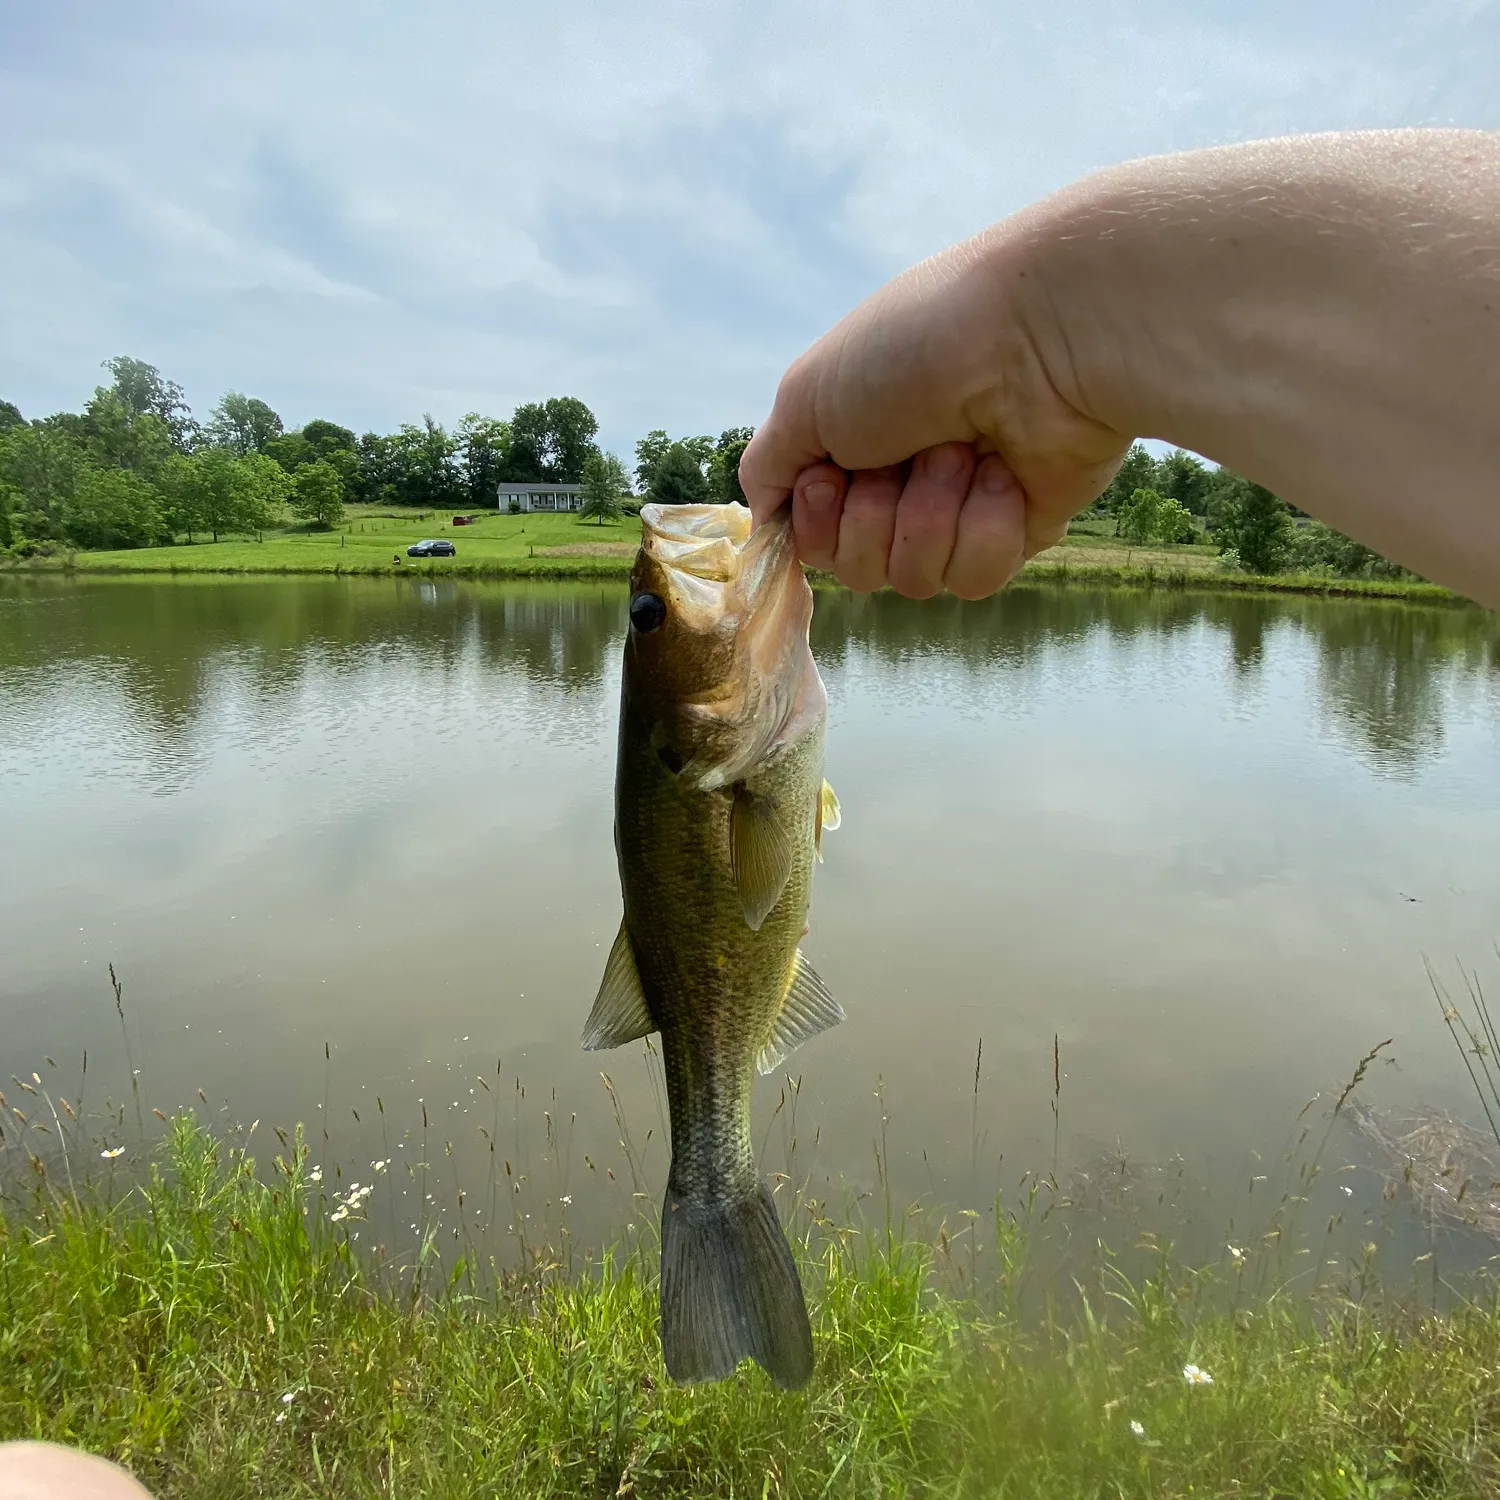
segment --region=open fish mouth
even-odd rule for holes
[[[732,645],[733,665],[711,690],[679,703],[680,712],[710,732],[698,735],[702,747],[683,770],[684,781],[705,791],[721,787],[745,773],[784,738],[804,701],[811,659],[806,642],[813,600],[798,563],[789,517],[781,515],[755,528],[747,507],[738,504],[673,506],[651,504],[642,508],[642,552],[669,595],[667,606],[685,632]]]

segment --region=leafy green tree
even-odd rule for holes
[[[754,428],[741,427],[728,429],[721,433],[708,467],[708,479],[710,498],[717,503],[745,503],[745,497],[738,478],[740,460],[754,433]]]
[[[207,530],[216,543],[224,533],[258,532],[276,523],[286,496],[289,479],[275,462],[264,454],[252,454],[240,460],[228,448],[215,446],[204,449],[191,457],[185,493],[173,496],[174,518],[188,530]]]
[[[635,474],[638,487],[642,494],[650,492],[658,468],[673,445],[665,430],[657,429],[651,431],[636,443],[636,459]]]
[[[596,518],[600,526],[606,520],[619,520],[623,512],[623,497],[628,485],[628,476],[623,463],[617,456],[594,450],[584,462],[581,484],[581,502],[580,515],[585,518]]]
[[[1184,450],[1176,449],[1156,464],[1154,488],[1162,495],[1176,501],[1191,514],[1201,516],[1205,514],[1210,487],[1210,471],[1199,459]]]
[[[333,465],[323,459],[300,468],[293,479],[291,503],[293,511],[318,529],[329,529],[345,520],[343,480]]]
[[[225,394],[213,411],[206,429],[206,435],[210,443],[227,449],[238,458],[253,453],[264,453],[271,442],[283,434],[283,425],[280,416],[261,400],[232,391]]]
[[[1096,503],[1101,510],[1113,514],[1128,502],[1137,489],[1156,489],[1156,462],[1143,444],[1136,442],[1127,452],[1116,475]]]
[[[391,501],[402,505],[443,509],[457,508],[463,504],[464,489],[457,461],[458,442],[429,414],[424,416],[423,425],[403,424],[399,432],[382,441],[382,467],[385,488]]]
[[[1340,577],[1415,577],[1410,572],[1367,547],[1316,520],[1292,528],[1287,545],[1287,565],[1295,570],[1313,572],[1327,572]]]
[[[136,415],[153,414],[165,424],[175,450],[185,453],[191,449],[197,438],[199,430],[180,386],[163,378],[157,368],[143,361],[125,356],[118,356],[102,363],[113,377],[112,389],[129,411]]]
[[[1139,488],[1117,511],[1117,532],[1120,537],[1137,544],[1159,543],[1168,544],[1187,542],[1195,539],[1196,531],[1190,513],[1173,498],[1166,497],[1149,488]]]
[[[1219,517],[1213,537],[1222,554],[1233,549],[1245,570],[1255,573],[1270,574],[1280,571],[1287,561],[1292,538],[1293,526],[1288,507],[1270,491],[1237,474],[1220,491]]]
[[[514,482],[580,483],[584,460],[594,448],[599,424],[590,409],[578,398],[566,397],[518,406],[511,419],[509,452],[498,478]]]
[[[660,504],[695,504],[708,503],[709,489],[699,461],[684,443],[673,443],[656,467],[649,492],[651,501]]]
[[[153,412],[138,413],[131,410],[112,388],[99,387],[88,403],[77,430],[91,462],[100,466],[126,469],[144,476],[153,482],[175,450],[170,431],[163,420]]]
[[[244,530],[259,532],[279,524],[284,520],[284,511],[290,492],[290,480],[278,464],[264,454],[253,453],[240,460],[242,523]]]
[[[35,541],[57,539],[61,534],[61,518],[64,505],[70,500],[88,457],[76,429],[49,419],[18,425],[0,436],[0,482],[14,490],[21,497],[12,509],[27,538]]]
[[[121,468],[87,468],[82,471],[73,493],[62,508],[62,529],[68,541],[83,549],[122,549],[155,545],[167,536],[159,492],[144,476]]]
[[[0,435],[14,427],[24,425],[24,419],[18,407],[9,401],[0,400]]]
[[[511,449],[511,423],[469,412],[461,421],[456,432],[459,462],[468,505],[476,508],[493,504],[496,497],[496,487],[502,480]]]

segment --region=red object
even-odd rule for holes
[[[471,516],[463,516],[455,515],[452,518],[452,526],[465,526],[473,523],[476,518]]]

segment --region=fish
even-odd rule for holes
[[[807,639],[814,604],[785,516],[754,527],[746,506],[729,504],[642,507],[642,544],[633,565],[619,717],[614,832],[624,911],[582,1039],[585,1049],[611,1048],[658,1032],[668,1098],[672,1154],[661,1222],[660,1320],[665,1369],[674,1381],[688,1384],[727,1378],[748,1356],[785,1389],[806,1384],[814,1364],[811,1330],[799,1274],[768,1187],[758,1172],[750,1131],[752,1078],[773,1071],[795,1047],[842,1021],[845,1012],[800,950],[823,833],[839,826],[839,802],[822,775],[827,696]]]

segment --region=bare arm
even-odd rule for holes
[[[787,371],[772,414],[743,459],[741,479],[759,517],[792,492],[802,553],[862,588],[891,584],[918,596],[945,585],[970,598],[995,589],[1101,489],[1134,436],[1161,437],[1231,466],[1391,557],[1486,602],[1500,606],[1500,134],[1457,131],[1410,131],[1293,138],[1136,162],[1091,177],[908,272],[850,315]]]

